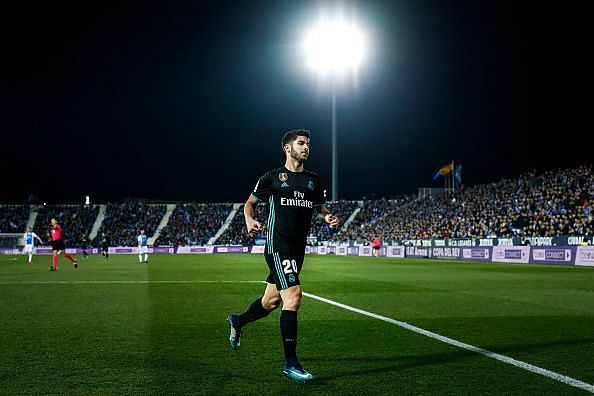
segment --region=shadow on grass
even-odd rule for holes
[[[334,363],[336,370],[341,371],[338,375],[363,375],[377,373],[393,372],[411,368],[447,363],[462,359],[476,357],[481,355],[468,350],[460,349],[461,350],[440,353],[410,356],[401,355],[376,357],[368,356],[347,357],[335,356],[311,356],[306,359],[307,362],[313,362]],[[533,351],[550,347],[579,345],[582,344],[586,345],[594,342],[594,338],[586,338],[582,339],[577,339],[543,343],[516,345],[494,348],[484,348],[490,351],[511,357],[509,353]],[[363,369],[359,369],[362,365],[369,366],[377,366]],[[324,383],[324,378],[320,377],[317,382]]]

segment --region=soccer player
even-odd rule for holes
[[[108,261],[109,257],[109,251],[108,253],[109,245],[109,240],[105,233],[103,232],[102,231],[101,244],[101,253],[104,259],[104,261]]]
[[[27,230],[23,237],[25,241],[25,245],[23,250],[23,254],[28,254],[28,264],[32,264],[32,258],[35,240],[36,239],[38,240],[40,244],[43,244],[42,240],[39,237],[35,232],[33,232],[31,227],[27,227]]]
[[[88,247],[88,240],[86,235],[83,235],[82,237],[81,246],[84,260],[88,260],[88,256],[89,256],[87,251]]]
[[[142,263],[148,263],[148,254],[147,237],[144,229],[140,229],[140,236],[139,234],[137,238],[138,244],[138,252],[139,262]],[[142,259],[142,255],[144,252],[144,262]]]
[[[264,256],[269,269],[269,274],[266,280],[267,284],[263,296],[257,299],[240,315],[231,315],[227,318],[230,328],[230,345],[233,350],[239,349],[242,329],[245,325],[266,316],[282,302],[282,311],[280,317],[280,325],[285,357],[283,372],[285,376],[304,383],[315,378],[303,368],[299,362],[296,354],[298,322],[297,317],[302,297],[299,275],[303,264],[307,235],[311,225],[312,213],[315,207],[318,213],[318,219],[329,223],[331,228],[337,228],[341,220],[330,213],[324,204],[325,193],[322,188],[317,174],[304,170],[304,162],[309,158],[310,142],[310,131],[300,129],[285,133],[281,142],[286,159],[284,166],[268,172],[259,179],[253,192],[244,206],[244,215],[249,236],[253,237],[262,230],[262,225],[254,218],[257,202],[269,202],[268,231]]]
[[[64,241],[62,237],[62,230],[56,219],[52,217],[50,226],[51,234],[53,255],[52,258],[52,266],[50,267],[50,271],[57,271],[58,263],[58,254],[61,250],[63,252],[65,257],[72,261],[76,270],[78,267],[78,261],[74,257],[67,253]]]
[[[382,246],[382,241],[380,237],[378,235],[372,243],[373,250],[373,254],[375,257],[379,257],[381,248]]]

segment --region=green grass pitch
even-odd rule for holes
[[[299,316],[299,356],[305,368],[317,377],[313,383],[301,384],[284,379],[281,374],[283,359],[278,312],[245,328],[240,351],[230,351],[226,315],[240,312],[263,292],[264,285],[256,282],[266,278],[267,268],[262,255],[197,255],[187,256],[151,255],[149,264],[139,264],[136,256],[112,256],[107,263],[98,255],[81,262],[78,270],[61,257],[59,272],[48,272],[50,256],[35,256],[31,267],[24,256],[0,256],[0,394],[441,394],[587,394],[584,390],[410,331],[403,328],[304,296]],[[594,268],[397,259],[323,256],[307,256],[301,276],[303,291],[400,321],[594,385]]]

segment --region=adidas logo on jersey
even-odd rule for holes
[[[281,187],[289,187],[289,185],[285,182],[283,180],[283,184],[282,182]]]

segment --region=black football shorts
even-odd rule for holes
[[[269,267],[270,272],[266,280],[269,283],[274,283],[279,291],[284,290],[296,285],[300,285],[299,274],[303,265],[304,255],[298,256],[280,253],[274,253],[272,254],[265,254],[265,259]]]
[[[66,247],[65,246],[64,240],[62,238],[58,238],[60,239],[54,240],[51,242],[52,248],[55,251],[65,251]]]

